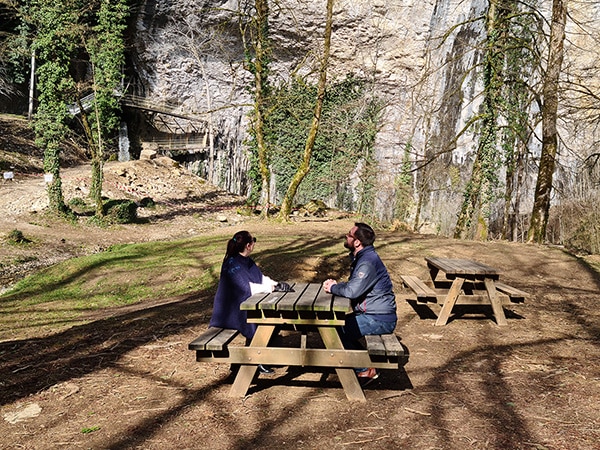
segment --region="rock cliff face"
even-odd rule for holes
[[[472,136],[466,135],[456,142],[452,139],[477,108],[476,83],[464,83],[465,69],[476,63],[480,55],[474,48],[481,37],[481,25],[457,26],[468,18],[481,15],[487,6],[484,0],[336,0],[335,7],[332,59],[328,79],[339,79],[350,73],[360,74],[372,80],[375,92],[386,100],[385,120],[376,141],[376,155],[380,164],[378,209],[387,220],[394,209],[394,182],[400,169],[404,150],[409,143],[415,151],[414,158],[423,157],[427,147],[447,151],[447,162],[463,162],[467,173],[473,145]],[[243,144],[247,128],[247,114],[251,100],[247,90],[251,80],[242,66],[243,55],[238,22],[243,2],[218,0],[142,0],[135,14],[135,35],[132,40],[131,58],[139,83],[135,85],[138,93],[159,103],[167,104],[182,117],[153,114],[153,125],[157,130],[168,133],[204,132],[206,140],[191,146],[202,151],[206,158],[200,164],[199,172],[205,175],[213,151],[216,176],[211,181],[242,195],[248,187],[245,176],[248,166]],[[292,70],[308,72],[315,67],[323,35],[326,1],[322,0],[281,0],[271,4],[270,33],[274,49],[272,79],[286,78]],[[449,203],[448,216],[456,217],[457,199],[437,197],[422,213],[427,217],[433,209]],[[454,28],[448,39],[442,40],[440,36]]]
[[[154,126],[161,131],[177,130],[183,132],[195,128],[207,129],[210,120],[215,130],[216,164],[221,173],[213,181],[240,194],[247,185],[243,175],[247,169],[243,146],[247,124],[246,116],[251,99],[246,88],[252,81],[242,66],[243,53],[238,25],[240,5],[235,1],[144,0],[135,17],[135,35],[132,56],[136,74],[141,82],[140,94],[159,102],[175,104],[179,113],[186,115],[199,115],[199,121],[175,125],[173,117],[161,116],[154,118]],[[378,137],[377,156],[382,162],[391,160],[392,164],[382,164],[381,182],[393,185],[395,166],[407,139],[414,133],[413,90],[422,75],[429,43],[432,15],[437,6],[432,1],[415,1],[403,2],[345,0],[336,2],[330,79],[339,79],[349,73],[359,74],[373,80],[375,89],[388,103],[384,127]],[[287,0],[272,6],[271,31],[274,52],[272,78],[286,77],[293,69],[308,72],[315,67],[315,56],[322,43],[326,2]],[[208,115],[199,113],[210,110],[215,112]]]

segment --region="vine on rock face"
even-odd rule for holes
[[[315,140],[310,170],[298,188],[296,199],[300,204],[316,199],[332,202],[338,208],[370,214],[374,206],[376,164],[372,156],[373,143],[378,129],[383,104],[376,98],[369,98],[366,93],[366,80],[349,75],[346,79],[331,86],[327,91],[324,98],[320,131]],[[302,159],[307,130],[312,119],[312,109],[316,92],[315,86],[300,78],[294,78],[273,89],[268,105],[269,114],[264,123],[264,136],[270,150],[269,158],[273,174],[276,199],[281,199]],[[251,140],[251,166],[255,181],[259,181],[257,168],[256,143]],[[353,192],[349,178],[354,171],[359,179],[358,192]]]

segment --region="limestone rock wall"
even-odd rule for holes
[[[394,210],[395,195],[394,182],[400,169],[404,150],[409,143],[416,157],[424,157],[427,148],[447,149],[447,162],[463,163],[468,174],[473,148],[472,136],[465,135],[448,149],[448,144],[478,106],[476,82],[464,83],[465,68],[477,62],[481,55],[472,49],[481,37],[481,25],[460,26],[444,40],[443,34],[468,18],[483,13],[488,4],[483,0],[336,0],[329,80],[342,77],[351,72],[363,75],[373,81],[373,88],[386,102],[385,121],[376,141],[376,155],[380,163],[378,209],[387,220]],[[245,176],[248,166],[243,144],[247,127],[247,114],[251,100],[246,87],[252,82],[244,68],[238,21],[244,3],[233,0],[141,0],[134,16],[135,34],[132,38],[131,60],[138,82],[135,86],[139,94],[171,104],[179,113],[193,120],[154,115],[154,127],[163,131],[188,127],[215,131],[215,136],[207,136],[207,142],[214,142],[215,178],[210,180],[236,193],[245,194],[249,186]],[[271,4],[270,35],[273,41],[272,80],[285,79],[292,70],[309,72],[316,67],[323,34],[326,0],[281,0]],[[451,228],[460,199],[443,196],[445,179],[439,179],[436,197],[421,211],[426,220],[440,221],[440,208],[445,208],[446,227]]]
[[[199,121],[210,121],[219,132],[222,146],[217,150],[219,161],[237,160],[240,174],[222,173],[216,181],[224,187],[238,192],[248,185],[236,181],[247,169],[243,148],[250,98],[246,88],[252,80],[242,66],[243,55],[238,26],[240,6],[237,1],[199,0],[143,0],[135,16],[135,36],[131,53],[134,69],[140,82],[138,93],[162,102],[178,105],[178,110],[185,115],[199,114]],[[409,135],[414,133],[413,90],[421,77],[429,44],[432,15],[437,6],[433,1],[340,0],[336,2],[330,79],[340,78],[351,72],[373,79],[375,90],[387,100],[386,120],[377,142],[377,156],[383,162],[381,174],[382,183],[393,184],[395,161]],[[299,69],[307,73],[316,67],[316,59],[322,43],[325,14],[325,1],[284,0],[272,6],[271,31],[274,52],[272,73],[274,79],[287,77],[290,72]],[[162,116],[153,123],[161,131],[175,128],[172,118]],[[209,110],[214,111],[210,116],[199,113]]]

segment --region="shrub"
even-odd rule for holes
[[[550,216],[547,231],[547,238],[549,242],[565,245],[571,252],[580,253],[596,254],[600,253],[600,228],[599,224],[600,216],[600,207],[597,201],[590,199],[588,200],[574,200],[564,201],[560,204],[553,207],[550,212]]]
[[[152,208],[156,207],[156,203],[155,202],[152,198],[148,197],[143,197],[139,202],[139,206],[145,208]]]
[[[126,199],[122,199],[120,200],[109,200],[104,205],[104,212],[106,219],[113,223],[134,223],[137,219],[137,205],[134,201]]]
[[[8,234],[6,239],[8,243],[13,244],[25,244],[31,242],[29,239],[25,238],[25,237],[21,231],[16,229],[12,229]]]
[[[86,203],[85,200],[80,197],[75,197],[70,199],[68,203],[69,208],[76,214],[80,214],[93,213],[94,211],[94,207]]]

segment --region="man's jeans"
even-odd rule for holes
[[[366,314],[351,314],[346,317],[345,327],[339,327],[338,331],[345,348],[350,349],[361,349],[363,348],[358,341],[359,338],[366,335],[392,334],[396,326],[396,321],[392,322],[385,322],[374,319],[372,315]]]

